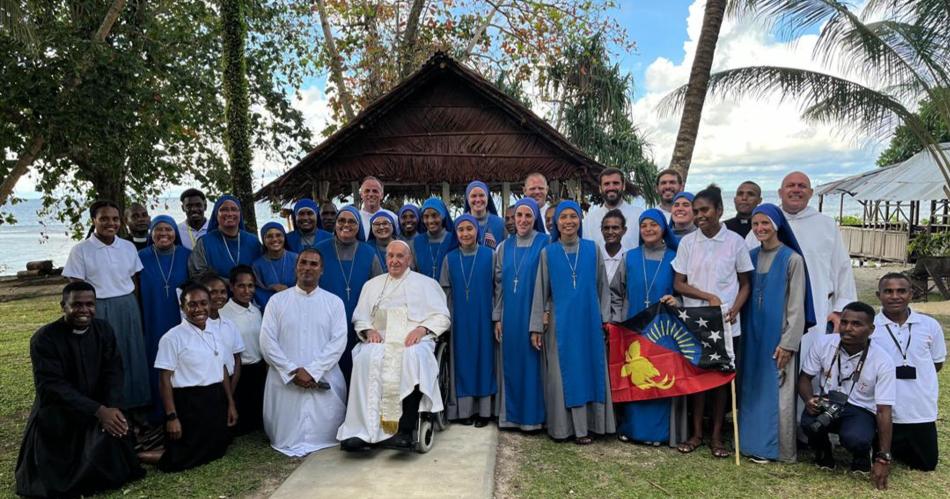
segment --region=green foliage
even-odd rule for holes
[[[544,90],[554,105],[552,113],[555,125],[570,141],[602,164],[618,168],[632,175],[646,200],[653,204],[657,201],[655,186],[656,166],[647,155],[648,146],[630,119],[632,76],[621,72],[619,65],[611,63],[603,38],[595,36],[569,46],[559,60],[550,66],[544,77]]]
[[[944,231],[934,233],[924,232],[916,235],[912,241],[908,244],[908,252],[919,257],[930,256],[934,257],[941,256],[950,256],[950,232]]]
[[[34,179],[43,197],[45,214],[72,225],[74,235],[83,235],[83,206],[96,197],[111,197],[122,205],[129,194],[136,199],[153,198],[169,184],[195,183],[214,193],[230,190],[231,184],[224,144],[225,118],[222,95],[222,28],[216,4],[202,0],[130,0],[103,44],[90,39],[112,2],[51,0],[25,3],[28,20],[33,24],[41,56],[36,56],[16,38],[0,31],[0,147],[7,158],[19,155],[34,136],[43,135],[47,141],[34,165]],[[287,85],[297,85],[314,69],[311,62],[289,56],[296,47],[305,46],[298,13],[280,1],[246,0],[249,35],[245,50],[251,114],[248,126],[254,146],[271,158],[291,159],[309,147],[310,134],[286,93]],[[0,163],[0,180],[10,174],[10,163]]]
[[[887,148],[880,155],[876,163],[880,167],[893,165],[906,160],[922,150],[924,146],[920,139],[908,125],[901,125],[895,129],[892,139]],[[940,114],[932,99],[925,99],[920,105],[917,115],[937,143],[950,142],[950,126]],[[942,93],[947,94],[947,90],[943,89]]]
[[[859,217],[851,215],[845,215],[842,217],[836,217],[840,225],[845,226],[863,226],[863,220]]]
[[[253,232],[257,227],[251,180],[252,176],[251,162],[253,157],[250,144],[251,131],[249,127],[249,104],[248,85],[245,58],[245,43],[247,31],[245,0],[224,0],[221,4],[221,20],[223,28],[223,93],[226,104],[225,108],[226,122],[225,144],[230,163],[232,193],[241,201],[243,216],[249,230]]]

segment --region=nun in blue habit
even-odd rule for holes
[[[445,292],[452,319],[450,358],[452,369],[448,402],[446,408],[449,419],[481,427],[485,426],[494,414],[494,396],[498,390],[495,369],[495,343],[493,337],[492,315],[494,287],[493,264],[493,251],[479,243],[480,231],[477,217],[465,213],[455,220],[455,235],[458,247],[447,254],[442,263],[440,282]]]
[[[421,224],[422,223],[419,208],[413,204],[404,204],[398,211],[399,234],[398,238],[402,240],[410,243],[419,232]]]
[[[260,231],[261,239],[264,244],[264,254],[252,263],[252,267],[255,276],[256,286],[254,298],[262,312],[270,298],[276,293],[293,286],[296,284],[296,265],[297,253],[287,250],[285,245],[287,234],[281,223],[272,221],[265,224]]]
[[[194,279],[210,271],[226,279],[233,267],[239,264],[251,265],[262,253],[262,247],[256,235],[246,231],[240,204],[236,197],[229,195],[223,195],[215,202],[208,226],[208,232],[195,243],[188,262],[189,277]]]
[[[177,224],[173,218],[167,215],[160,215],[153,218],[150,225],[147,246],[138,252],[143,268],[139,275],[140,283],[140,297],[142,308],[146,358],[149,369],[149,381],[153,411],[148,415],[152,423],[164,421],[164,408],[158,388],[159,372],[153,367],[157,353],[159,340],[167,331],[181,322],[181,314],[177,290],[188,280],[187,262],[191,251],[183,247]]]
[[[367,242],[376,250],[383,273],[388,271],[386,261],[386,253],[389,243],[399,238],[399,231],[397,222],[388,211],[380,210],[371,217],[370,222],[370,232]],[[376,236],[379,232],[379,237]]]
[[[751,294],[742,311],[742,339],[737,371],[741,378],[739,416],[740,452],[755,458],[792,462],[796,461],[796,439],[798,351],[802,335],[816,323],[806,263],[796,237],[780,209],[773,204],[763,204],[753,210],[751,230],[761,245],[751,251],[751,259],[755,269]]]
[[[529,324],[537,272],[541,251],[550,242],[544,227],[544,221],[535,200],[525,197],[514,204],[516,233],[502,241],[494,255],[494,307],[492,313],[496,340],[499,344],[496,359],[497,370],[499,377],[496,401],[499,427],[531,431],[541,429],[545,419],[541,359],[540,352],[530,344]]]
[[[446,206],[441,199],[433,197],[425,201],[420,210],[425,231],[416,235],[412,242],[413,251],[415,258],[415,270],[424,275],[439,281],[443,260],[446,254],[457,246],[453,223]]]
[[[336,222],[334,237],[317,245],[316,249],[321,253],[323,261],[323,273],[320,279],[319,286],[339,297],[345,305],[348,332],[346,349],[339,362],[348,387],[352,368],[351,350],[360,341],[352,325],[352,315],[363,287],[367,280],[383,273],[378,256],[372,245],[366,243],[359,210],[350,204],[340,209]]]
[[[668,227],[664,213],[652,207],[640,215],[637,229],[639,233],[639,246],[627,252],[623,264],[618,269],[611,284],[612,309],[611,314],[615,322],[622,322],[638,314],[649,306],[665,298],[675,304],[673,284],[674,273],[671,264],[676,255],[679,240]],[[625,403],[618,407],[618,435],[621,441],[631,441],[656,445],[667,442],[674,447],[685,434],[686,426],[686,412],[680,409],[685,399],[677,397]],[[659,344],[675,352],[678,348],[672,337],[664,337],[659,340]]]
[[[504,221],[499,215],[487,184],[479,180],[471,181],[466,188],[464,208],[464,213],[473,215],[479,223],[479,243],[493,250],[507,237]]]
[[[559,203],[555,212],[551,243],[542,250],[531,309],[530,327],[532,344],[541,349],[544,378],[544,395],[546,411],[546,424],[548,435],[557,440],[572,438],[581,446],[592,442],[590,434],[615,433],[615,418],[610,395],[603,325],[610,320],[610,294],[602,253],[594,242],[580,238],[582,211],[576,201],[564,200]],[[545,312],[550,312],[546,322]]]
[[[286,234],[285,239],[287,249],[294,253],[298,253],[306,248],[314,247],[319,243],[332,238],[332,234],[320,228],[320,210],[318,206],[312,199],[306,198],[298,200],[293,207],[292,221],[294,230]]]

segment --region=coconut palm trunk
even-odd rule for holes
[[[685,95],[680,124],[671,160],[670,167],[679,171],[685,181],[687,177],[696,141],[716,47],[728,0],[707,0],[699,39],[697,45]]]

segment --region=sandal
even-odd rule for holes
[[[698,447],[702,446],[702,440],[697,441],[692,439],[683,442],[678,445],[677,449],[680,453],[687,454],[695,451]]]
[[[713,457],[720,458],[727,458],[731,456],[731,452],[727,448],[721,444],[716,444],[711,447],[711,452]]]
[[[585,436],[581,437],[576,437],[574,442],[578,445],[588,445],[592,443],[592,438],[588,436]]]

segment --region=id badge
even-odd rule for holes
[[[913,366],[907,365],[904,365],[896,367],[896,379],[911,380],[916,379],[916,368]]]

